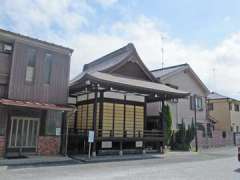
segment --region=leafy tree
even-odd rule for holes
[[[164,106],[163,111],[164,120],[166,124],[164,125],[166,125],[164,129],[165,133],[164,132],[165,136],[164,136],[165,138],[165,144],[168,145],[170,144],[170,142],[172,135],[172,116],[171,114],[169,105],[165,105],[167,106]]]

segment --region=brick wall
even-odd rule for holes
[[[0,136],[0,157],[3,157],[5,152],[5,136]]]
[[[60,147],[60,137],[56,136],[39,136],[38,143],[38,153],[41,155],[55,155],[59,153]]]

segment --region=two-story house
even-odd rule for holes
[[[208,95],[208,111],[210,116],[215,119],[216,123],[215,125],[215,129],[218,130],[222,131],[223,133],[230,132],[240,132],[240,108],[239,110],[240,103],[238,100],[219,94],[215,92],[212,92],[212,93]]]
[[[23,155],[27,153],[42,154],[47,155],[59,153],[60,142],[60,138],[62,122],[65,112],[71,110],[67,106],[69,73],[70,69],[70,60],[73,50],[69,48],[64,47],[15,33],[0,29],[0,156]]]
[[[173,129],[178,129],[178,125],[182,123],[183,120],[186,125],[190,125],[195,118],[194,109],[194,103],[196,103],[196,107],[197,111],[196,116],[197,123],[202,125],[206,128],[208,122],[207,117],[206,102],[206,98],[209,93],[208,89],[193,70],[187,63],[179,65],[163,68],[151,71],[153,74],[160,82],[173,88],[190,92],[192,94],[184,99],[174,100],[174,99],[168,102],[170,107],[173,119]],[[149,108],[148,114],[153,117],[159,114],[159,109],[160,104],[153,103],[155,104],[148,104]]]

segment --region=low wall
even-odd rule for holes
[[[3,157],[5,153],[5,147],[6,141],[5,140],[5,136],[0,136],[0,157]]]
[[[231,132],[226,132],[226,135],[224,139],[223,134],[223,132],[218,130],[216,130],[212,132],[212,137],[208,137],[207,135],[203,136],[203,132],[202,131],[198,131],[198,144],[200,148],[204,148],[217,147],[231,145],[235,144],[234,143],[233,133]]]
[[[40,136],[38,140],[38,154],[41,155],[55,155],[59,153],[60,149],[60,137],[58,136]]]

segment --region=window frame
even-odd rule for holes
[[[44,59],[43,70],[44,68],[43,77],[43,84],[47,85],[51,84],[52,69],[53,59],[53,54],[52,54],[48,52],[46,53],[45,54]],[[49,69],[48,73],[44,72],[46,71],[46,66],[47,64]],[[45,77],[48,76],[47,78]],[[49,75],[46,75],[47,74]]]
[[[214,111],[214,103],[208,103],[208,111]]]
[[[31,47],[30,47],[28,48],[27,49],[26,54],[27,62],[25,70],[25,76],[24,80],[26,84],[30,84],[28,85],[34,84],[36,75],[36,71],[37,55],[37,50],[35,48]],[[30,82],[27,78],[28,73],[28,69],[29,67],[33,68],[32,77]],[[33,65],[29,57],[30,50],[32,52],[34,52],[33,56],[34,58],[34,60]]]
[[[234,110],[235,112],[239,112],[239,104],[234,104]]]

